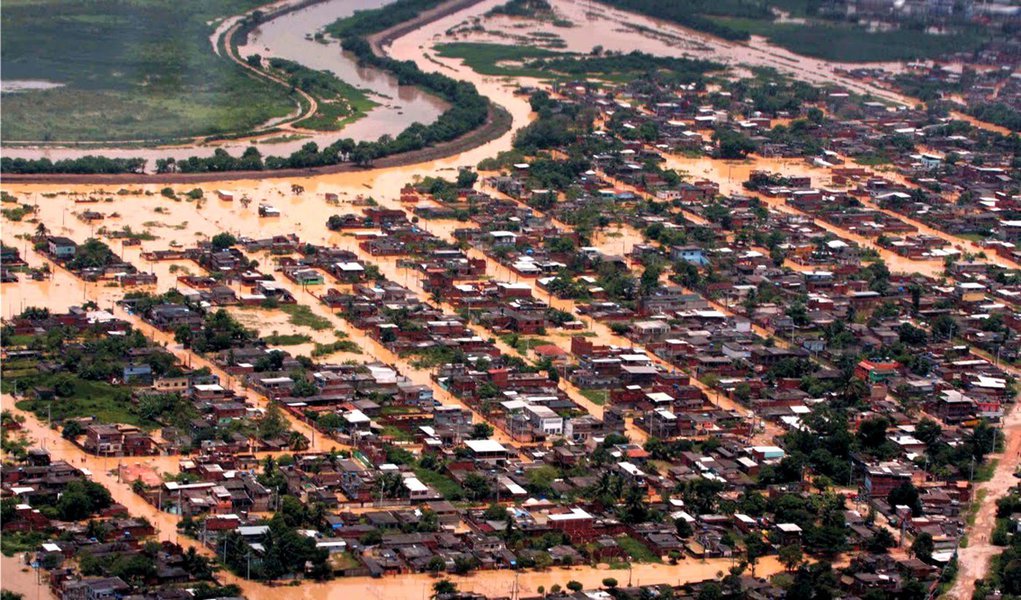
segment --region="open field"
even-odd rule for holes
[[[5,80],[38,80],[56,83],[58,87],[3,95],[3,141],[155,140],[228,133],[249,129],[292,112],[295,104],[284,87],[248,75],[225,59],[214,54],[209,38],[217,20],[244,12],[263,4],[257,0],[232,0],[168,2],[145,0],[128,3],[101,1],[14,0],[3,5],[2,67]]]
[[[781,23],[763,19],[712,17],[716,21],[738,30],[765,37],[772,43],[800,55],[840,62],[872,62],[934,58],[948,52],[951,48],[957,51],[966,51],[976,48],[985,40],[979,33],[965,33],[942,35],[929,34],[921,31],[904,29],[895,31],[869,32],[857,26],[820,21],[809,21],[804,24]]]
[[[510,45],[466,42],[454,42],[437,47],[437,54],[443,58],[462,58],[466,65],[474,71],[484,75],[526,77],[549,77],[551,72],[529,67],[525,63],[534,59],[556,56],[557,53],[543,49]]]
[[[727,0],[720,2],[706,2],[701,0],[673,5],[664,5],[651,0],[602,0],[605,4],[666,20],[729,40],[746,41],[753,35],[763,36],[776,45],[800,55],[842,62],[870,62],[934,58],[947,53],[974,49],[984,41],[985,35],[972,31],[950,35],[936,35],[906,28],[895,31],[870,32],[861,27],[834,20],[816,18],[819,6],[805,0],[772,0],[762,3],[755,3]],[[805,20],[803,22],[774,22],[775,15],[771,8]]]

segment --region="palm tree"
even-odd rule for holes
[[[303,451],[309,449],[309,439],[303,434],[297,431],[292,431],[289,437],[288,446],[293,451]]]

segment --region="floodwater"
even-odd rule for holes
[[[557,27],[548,22],[501,18],[485,19],[484,26],[487,31],[462,34],[461,39],[476,39],[509,44],[507,36],[523,36],[541,32],[558,36],[566,44],[565,51],[588,53],[596,46],[609,50],[627,53],[637,49],[654,55],[708,59],[733,67],[762,66],[775,68],[782,73],[819,85],[840,85],[857,92],[866,93],[904,104],[913,105],[917,102],[886,89],[838,74],[836,69],[845,65],[801,56],[771,45],[763,38],[755,36],[747,43],[730,42],[682,27],[674,23],[613,9],[605,5],[595,5],[587,0],[562,0],[556,3],[557,12],[576,26],[569,28]],[[897,73],[904,68],[900,63],[867,63],[854,66],[878,67]]]
[[[396,136],[413,122],[430,124],[447,108],[443,101],[412,86],[402,86],[389,74],[373,69],[359,67],[355,58],[348,53],[342,52],[338,41],[328,37],[322,42],[308,37],[340,18],[346,17],[359,10],[375,9],[387,4],[388,0],[328,0],[321,3],[283,15],[259,27],[249,35],[249,43],[238,49],[242,58],[251,54],[288,59],[317,70],[327,70],[351,85],[372,91],[371,98],[379,104],[366,116],[332,135],[333,139],[352,137],[355,141],[374,140],[383,135]],[[330,136],[315,136],[320,145],[331,143]],[[274,151],[286,151],[283,145],[274,145]]]
[[[554,584],[564,585],[571,580],[577,580],[588,588],[599,587],[604,578],[613,577],[623,586],[630,580],[634,584],[677,584],[714,578],[727,571],[734,563],[729,559],[700,560],[688,558],[676,564],[635,564],[632,569],[611,569],[605,565],[560,568],[543,571],[489,571],[465,577],[450,576],[461,590],[481,593],[489,597],[508,596],[515,586],[521,593],[534,594],[540,585],[548,589]],[[156,538],[173,542],[210,554],[195,541],[176,534],[176,516],[160,511],[132,492],[130,482],[117,480],[117,462],[153,464],[162,470],[178,457],[103,458],[84,454],[80,449],[39,423],[33,416],[13,408],[10,396],[3,395],[2,407],[25,415],[27,434],[48,450],[55,459],[62,459],[91,471],[93,480],[107,487],[115,501],[127,507],[131,515],[147,517],[157,530]],[[286,597],[309,600],[345,600],[355,594],[367,594],[374,599],[428,598],[437,578],[424,574],[403,574],[398,576],[375,579],[362,577],[337,579],[324,583],[306,583],[298,587],[286,587]],[[4,588],[24,593],[26,598],[52,598],[45,586],[37,588],[35,571],[22,571],[22,555],[2,558]],[[241,579],[222,570],[218,575],[222,582],[238,584],[249,600],[270,600],[279,597],[283,590],[278,587]],[[775,557],[766,557],[758,561],[756,574],[767,577],[783,570]]]
[[[0,578],[4,590],[22,594],[26,600],[56,600],[47,583],[45,571],[37,571],[24,564],[24,553],[18,553],[13,556],[0,555]]]

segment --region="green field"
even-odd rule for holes
[[[163,0],[7,0],[0,13],[3,35],[0,41],[1,64],[4,80],[41,80],[62,84],[58,88],[3,94],[2,141],[76,140],[85,141],[124,140],[156,140],[244,131],[291,112],[296,105],[286,88],[245,73],[239,66],[213,53],[210,37],[218,20],[262,5],[264,0],[185,0],[171,3]]]
[[[810,21],[806,24],[778,23],[763,19],[723,17],[711,17],[716,21],[738,30],[768,38],[772,43],[800,55],[840,62],[871,62],[932,58],[951,52],[974,50],[986,40],[981,34],[971,32],[943,35],[930,34],[916,30],[905,29],[881,32],[868,32],[859,27],[846,24],[821,21]]]
[[[540,48],[500,44],[465,42],[456,42],[437,46],[436,51],[440,57],[463,59],[464,63],[478,73],[486,75],[514,77],[532,77],[544,79],[569,80],[594,78],[625,83],[654,70],[662,77],[669,77],[684,83],[700,80],[708,72],[722,69],[723,65],[708,61],[648,55],[637,51],[625,54],[594,56],[552,51]]]
[[[19,409],[30,411],[42,420],[51,419],[55,424],[70,419],[84,417],[93,417],[101,423],[121,423],[133,425],[147,429],[155,428],[158,423],[141,417],[136,413],[130,400],[130,391],[125,388],[119,388],[108,383],[74,378],[74,394],[49,400],[30,398],[19,401],[16,405]],[[54,379],[50,377],[33,378],[34,384],[45,386],[51,384]]]
[[[462,59],[467,66],[479,74],[495,76],[528,77],[546,78],[552,75],[547,71],[526,67],[522,63],[539,58],[550,58],[558,55],[558,53],[538,48],[499,44],[464,42],[456,42],[437,46],[437,54],[442,57]]]

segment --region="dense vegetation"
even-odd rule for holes
[[[9,173],[37,173],[44,174],[67,173],[96,174],[136,173],[144,171],[146,159],[136,158],[122,159],[91,155],[76,159],[63,159],[55,162],[47,158],[37,159],[29,159],[5,157],[0,158],[0,172]]]
[[[762,17],[768,15],[768,9],[764,3],[745,3],[738,0],[693,0],[686,2],[663,2],[659,0],[598,0],[615,8],[638,13],[655,18],[669,20],[686,27],[711,34],[725,39],[743,41],[751,38],[747,32],[713,20],[704,15],[715,14],[755,17]]]
[[[317,110],[315,114],[296,123],[297,127],[320,131],[330,131],[339,130],[347,124],[365,115],[368,110],[377,105],[361,90],[339,79],[328,71],[320,71],[306,67],[296,62],[273,57],[269,62],[272,68],[282,74],[292,87],[303,90],[317,100]]]
[[[1021,494],[1015,491],[997,501],[997,526],[992,536],[992,542],[996,545],[1005,547],[1002,553],[993,557],[987,576],[976,582],[975,598],[985,598],[996,592],[1001,592],[1006,600],[1021,597],[1021,533],[1012,526],[1011,516],[1021,510]]]
[[[433,8],[440,4],[442,0],[399,0],[377,9],[357,11],[352,16],[338,20],[326,28],[327,32],[333,36],[341,39],[364,36],[382,31],[397,24],[416,18],[420,13]]]
[[[414,123],[395,137],[385,136],[374,142],[357,142],[348,137],[320,150],[317,144],[310,142],[287,157],[264,157],[252,146],[240,157],[235,158],[222,149],[216,150],[213,156],[208,158],[193,157],[179,162],[166,161],[158,164],[158,170],[188,172],[208,172],[318,167],[349,161],[359,165],[367,165],[378,158],[415,150],[452,140],[484,124],[487,117],[489,106],[487,99],[480,95],[473,84],[459,81],[438,73],[424,73],[411,61],[399,61],[386,57],[376,56],[363,38],[350,38],[343,41],[344,49],[355,54],[361,63],[394,74],[401,85],[416,85],[448,101],[452,105],[431,125]]]
[[[45,80],[60,86],[5,95],[2,119],[3,141],[20,140],[159,140],[243,131],[290,112],[294,104],[283,87],[243,72],[241,68],[211,51],[209,39],[217,19],[240,13],[263,4],[262,0],[184,0],[179,2],[98,0],[25,0],[4,4],[2,15],[3,34],[0,50],[4,80]]]
[[[920,59],[936,57],[951,51],[966,51],[976,48],[985,39],[983,35],[969,31],[955,34],[938,35],[915,29],[905,28],[894,31],[869,32],[858,26],[835,22],[813,20],[805,24],[776,23],[766,19],[729,18],[721,17],[714,20],[750,34],[766,36],[773,43],[797,54],[839,62],[864,62]]]
[[[985,103],[969,108],[968,113],[978,119],[1004,127],[1016,132],[1021,131],[1021,112],[1005,103],[999,102],[992,102],[990,103]]]

